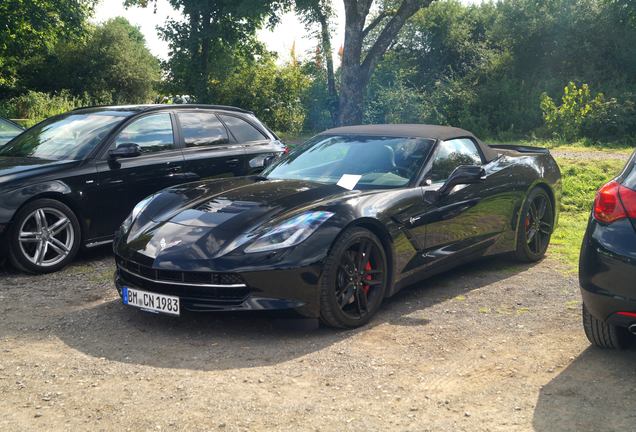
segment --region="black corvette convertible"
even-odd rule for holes
[[[522,146],[489,147],[468,132],[457,128],[421,125],[377,125],[336,128],[318,135],[266,169],[262,175],[192,183],[168,188],[140,202],[118,232],[114,248],[117,262],[116,285],[124,303],[149,311],[178,315],[184,310],[196,311],[290,309],[334,327],[355,327],[365,324],[378,310],[383,300],[410,283],[481,256],[510,252],[525,262],[543,258],[557,220],[561,187],[560,170],[547,150]]]

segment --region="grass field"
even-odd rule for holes
[[[598,188],[618,174],[626,162],[617,159],[595,160],[568,159],[556,158],[561,169],[563,181],[563,192],[559,225],[553,236],[552,243],[553,251],[557,253],[561,259],[565,261],[573,271],[576,270],[580,247],[595,194]]]

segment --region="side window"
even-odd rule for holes
[[[146,116],[132,123],[124,128],[117,137],[114,144],[114,148],[122,144],[129,143],[137,144],[141,149],[141,153],[150,153],[174,149],[175,148],[171,118],[169,113],[159,113]]]
[[[455,139],[441,142],[431,168],[430,177],[433,183],[442,182],[446,180],[455,168],[462,165],[481,165],[483,161],[476,144],[470,139]]]
[[[220,115],[223,120],[239,143],[242,143],[254,141],[260,141],[268,139],[264,135],[251,125],[245,121],[237,117],[232,116]]]
[[[190,147],[209,146],[219,144],[225,144],[229,142],[227,131],[217,116],[213,113],[199,112],[195,113],[191,112],[177,114],[181,128],[186,147]]]

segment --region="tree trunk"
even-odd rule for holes
[[[353,125],[362,123],[364,110],[364,99],[367,85],[378,62],[395,39],[408,18],[420,9],[430,4],[433,0],[402,0],[396,12],[389,13],[382,11],[365,29],[365,22],[370,10],[373,0],[344,0],[346,18],[344,50],[341,68],[342,73],[339,103],[339,111],[338,124],[343,125]],[[362,59],[362,47],[366,36],[385,19],[391,17]]]
[[[320,12],[318,16],[321,27],[322,50],[325,57],[327,72],[327,80],[329,100],[329,109],[332,121],[332,125],[336,125],[338,121],[338,95],[336,87],[333,59],[333,53],[327,15]]]
[[[345,25],[345,37],[341,70],[341,85],[339,103],[339,116],[338,121],[339,125],[354,125],[362,123],[363,116],[364,90],[366,86],[366,80],[361,74],[361,62],[364,22],[372,0],[361,1],[353,0],[344,0],[346,20]]]
[[[200,103],[212,103],[209,99],[209,89],[208,84],[210,72],[210,54],[211,22],[211,14],[206,10],[202,15],[202,23],[201,27],[202,31],[200,67],[199,95],[196,95]]]

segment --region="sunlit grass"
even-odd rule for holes
[[[627,140],[612,142],[600,142],[587,139],[583,139],[572,142],[566,142],[558,140],[542,139],[537,140],[494,141],[486,140],[489,144],[515,144],[542,147],[550,149],[555,149],[571,151],[596,151],[604,153],[618,153],[631,154],[634,150],[636,146],[636,141]]]
[[[572,271],[576,270],[581,245],[595,194],[599,187],[617,175],[623,167],[623,161],[613,159],[601,160],[578,160],[557,158],[557,161],[561,169],[563,182],[563,192],[559,224],[553,236],[551,246],[554,253],[567,264]]]

